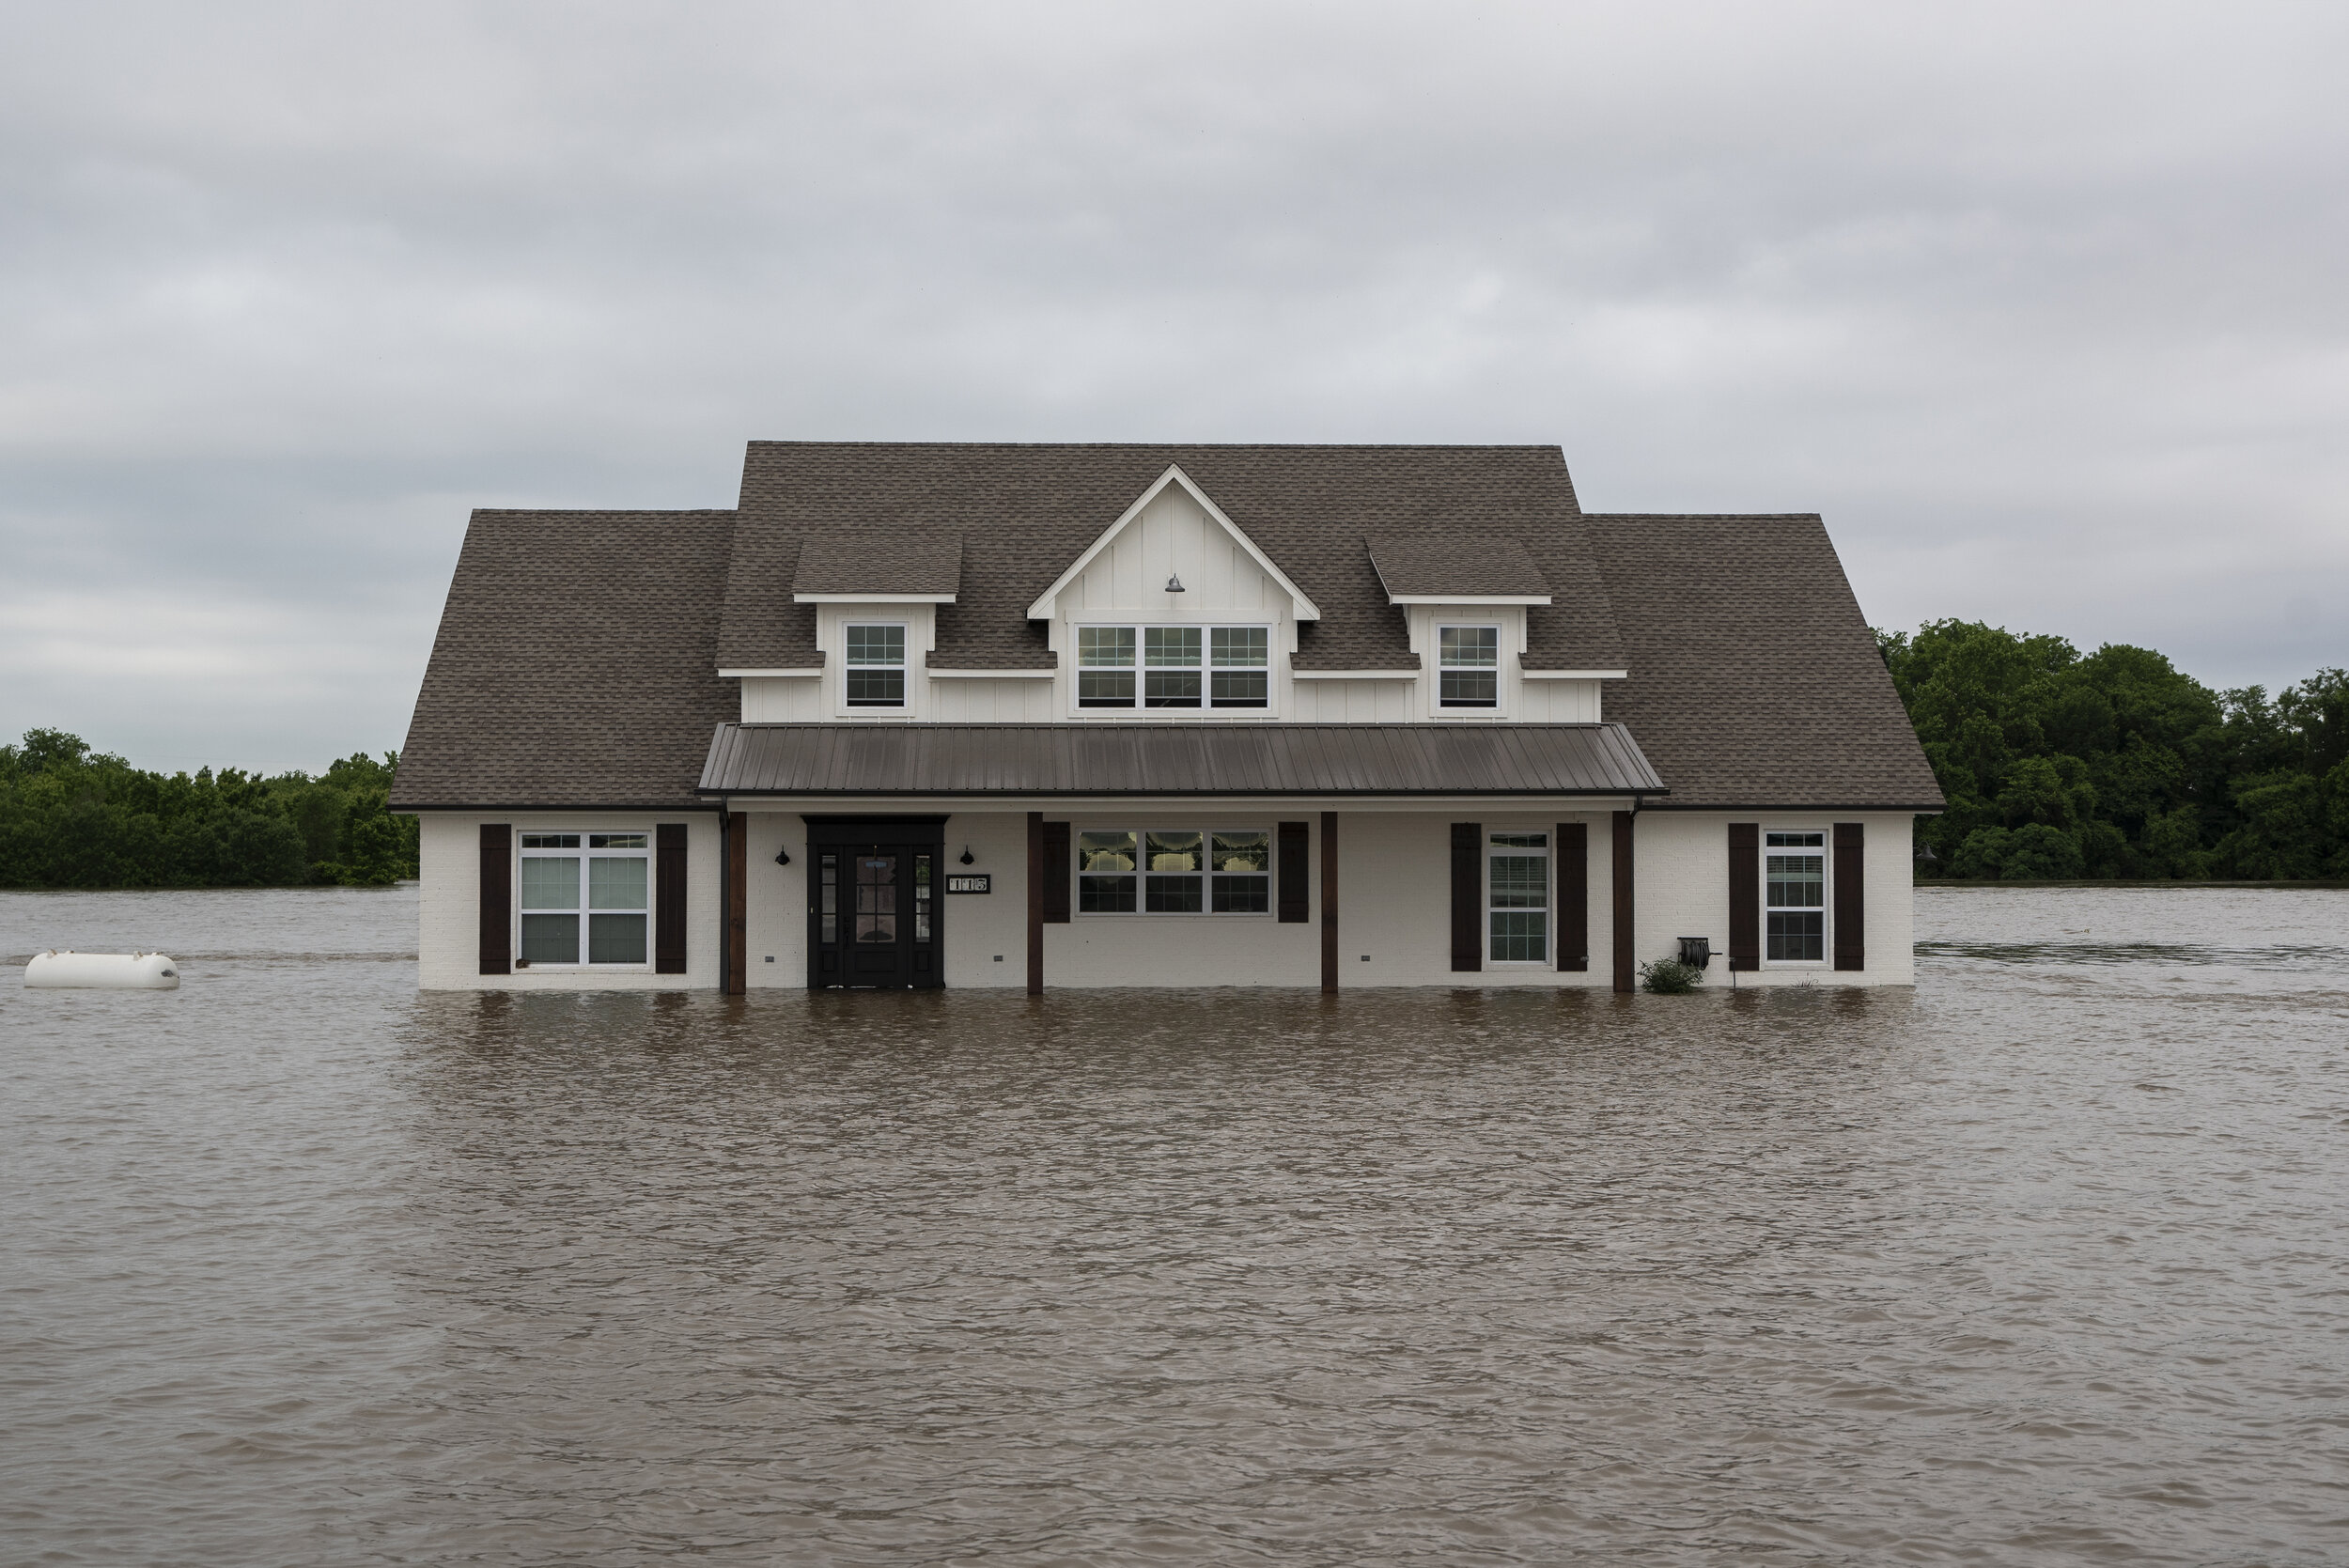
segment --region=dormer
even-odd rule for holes
[[[936,644],[936,607],[955,602],[959,589],[963,543],[959,535],[926,534],[817,533],[801,546],[791,586],[794,603],[815,606],[821,692],[813,706],[819,714],[837,719],[902,720],[926,717],[928,685],[925,660]]]
[[[1315,602],[1178,466],[1170,466],[1028,606],[1029,619],[1047,623],[1050,645],[1058,653],[1057,713],[1073,721],[1258,721],[1289,717],[1288,661],[1296,648],[1298,625],[1321,617]]]

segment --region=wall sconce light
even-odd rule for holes
[[[967,845],[959,858],[959,863],[968,866],[974,863],[974,858]]]
[[[779,865],[788,865],[791,862],[786,847],[779,847],[774,862]]]

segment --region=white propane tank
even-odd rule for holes
[[[33,955],[25,969],[25,987],[58,987],[170,990],[179,988],[179,965],[164,954],[102,954],[51,951]]]

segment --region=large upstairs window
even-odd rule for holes
[[[1077,628],[1078,706],[1081,708],[1216,709],[1263,709],[1269,706],[1269,629],[1262,627],[1169,627],[1088,626]]]

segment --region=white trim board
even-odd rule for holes
[[[887,605],[923,603],[957,603],[957,595],[889,594],[866,593],[863,594],[794,594],[794,602],[801,604],[865,604]]]
[[[1170,485],[1179,485],[1247,553],[1252,562],[1291,597],[1293,617],[1299,622],[1320,620],[1318,608],[1177,465],[1170,465],[1118,519],[1112,522],[1027,610],[1028,620],[1050,620],[1055,617],[1057,596],[1069,586],[1102,551]]]
[[[806,668],[720,668],[717,673],[721,678],[818,678],[825,673],[821,667]]]
[[[1423,672],[1408,670],[1315,671],[1291,670],[1291,678],[1302,681],[1403,680],[1416,679]]]
[[[1390,604],[1394,606],[1423,605],[1478,607],[1500,606],[1550,606],[1553,602],[1552,595],[1492,596],[1390,594]]]
[[[1004,670],[928,668],[926,673],[933,679],[1018,679],[1049,680],[1055,679],[1059,672],[1054,669],[1018,669]]]
[[[1522,678],[1538,680],[1569,679],[1627,679],[1627,670],[1541,670],[1522,667],[1520,673]]]

